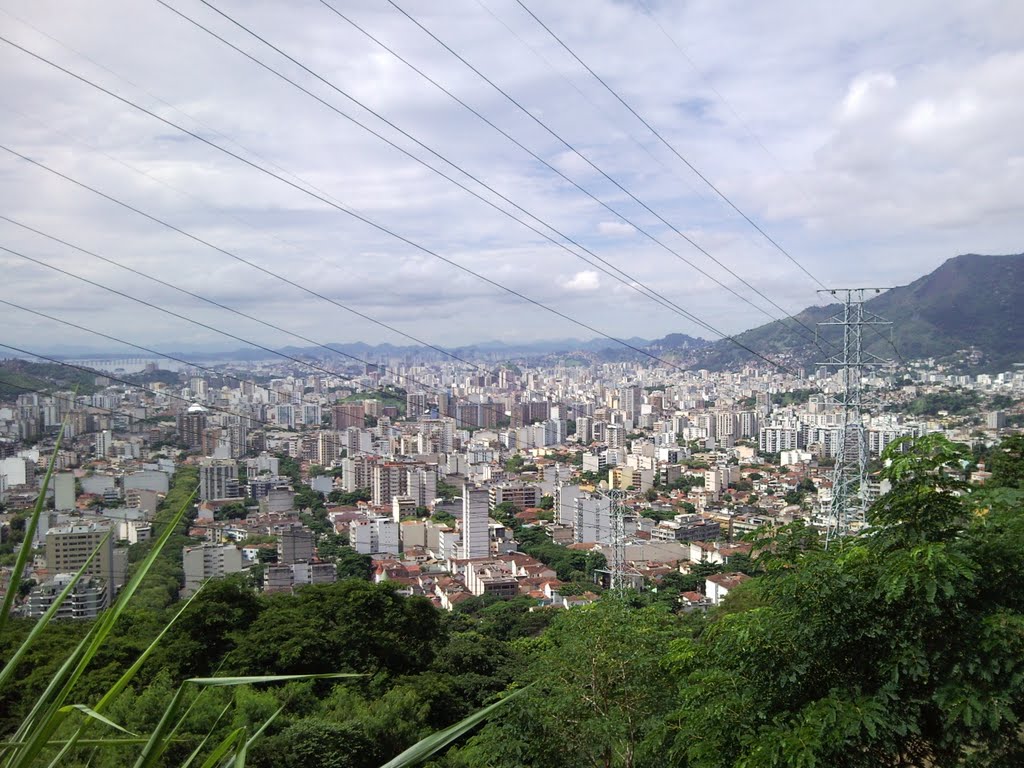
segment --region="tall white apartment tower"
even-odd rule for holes
[[[485,558],[490,556],[489,527],[489,495],[487,490],[467,484],[463,486],[462,535],[462,558]]]

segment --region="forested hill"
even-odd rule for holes
[[[963,350],[973,348],[979,353],[970,361],[973,368],[1001,371],[1024,359],[1024,254],[1000,256],[969,254],[951,258],[936,270],[905,286],[894,288],[869,300],[865,305],[868,310],[891,322],[896,347],[905,359],[926,357],[945,358]],[[791,321],[770,323],[737,335],[736,339],[759,352],[793,364],[812,365],[822,357],[804,329]],[[695,359],[695,364],[711,369],[723,369],[752,359],[751,355],[731,342],[722,340],[714,343]],[[809,328],[837,313],[841,305],[811,306],[795,317]],[[869,332],[865,335],[869,351],[884,357],[894,357],[887,329],[880,329],[880,334]],[[840,337],[840,329],[830,327],[821,335],[834,341]]]
[[[92,394],[99,390],[94,379],[102,373],[93,374],[53,363],[37,363],[16,359],[0,360],[0,401],[12,401],[19,395],[36,391],[50,392],[57,391],[70,391],[77,387],[79,394]]]

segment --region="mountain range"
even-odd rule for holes
[[[1001,371],[1024,361],[1024,254],[999,256],[968,254],[951,258],[934,271],[906,285],[880,292],[864,303],[866,314],[891,322],[892,326],[877,326],[864,332],[865,350],[884,358],[936,358],[962,364],[963,369]],[[734,340],[770,358],[797,365],[812,365],[823,357],[811,334],[818,324],[842,313],[842,304],[809,307],[787,321],[770,323],[736,335]],[[715,341],[695,355],[690,347],[681,348],[678,355],[690,364],[711,369],[728,368],[756,358],[729,339]],[[819,342],[841,343],[842,329],[836,326],[819,328]],[[659,347],[671,355],[673,349],[662,342]]]
[[[865,331],[866,351],[884,358],[916,359],[929,357],[946,360],[972,371],[1002,371],[1024,361],[1024,254],[999,256],[968,254],[951,258],[934,271],[906,285],[882,291],[865,302],[866,312],[892,323]],[[558,359],[575,364],[645,359],[638,350],[689,367],[717,370],[739,366],[759,359],[746,348],[786,366],[812,366],[824,357],[821,347],[842,342],[842,328],[817,326],[842,312],[842,304],[810,306],[791,318],[766,324],[715,342],[675,332],[656,340],[637,338],[622,339],[628,347],[605,338],[588,340],[566,339],[513,343],[494,341],[444,349],[460,359],[495,363],[513,359],[551,362]],[[356,342],[328,344],[334,350],[368,362],[400,359],[437,362],[448,357],[437,348]],[[229,351],[188,350],[172,354],[194,361],[265,360],[268,354],[252,348]],[[323,349],[316,347],[285,347],[278,351],[294,357],[324,357]],[[82,351],[68,356],[87,357]],[[89,357],[105,357],[99,352]]]

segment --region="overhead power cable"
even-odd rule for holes
[[[8,222],[89,256],[187,296],[315,346],[331,354],[369,366],[373,363],[267,321],[135,269],[127,265],[21,223],[0,214],[0,220]],[[310,369],[345,380],[352,378],[323,367],[314,362],[293,356],[152,303],[1,245],[1,250],[36,264],[189,323]],[[504,407],[495,403],[478,403],[452,395],[443,387],[430,384],[410,375],[392,372],[392,376],[407,386],[413,385],[421,392],[431,391],[456,401],[465,400],[461,404],[473,406],[492,413],[496,423],[504,416]],[[478,427],[482,425],[450,415],[457,427]],[[197,364],[154,350],[145,350],[157,355],[202,368]],[[113,340],[142,349],[147,349],[120,339]],[[82,326],[75,326],[89,332],[105,335]],[[66,324],[71,323],[54,318],[50,318]]]
[[[0,304],[73,328],[87,332],[105,339],[131,347],[156,356],[160,358],[164,358],[198,370],[206,372],[218,377],[244,384],[269,392],[275,392],[269,386],[259,384],[252,380],[243,378],[191,361],[132,342],[111,335],[68,320],[59,318],[41,311],[29,308],[7,300],[0,298]],[[313,401],[299,398],[298,402],[292,401],[287,404],[298,405],[310,405],[323,406],[319,401]],[[339,378],[344,379],[348,377],[335,374]],[[157,307],[147,303],[148,306]]]
[[[500,192],[469,171],[454,162],[286,52],[206,0],[199,0],[240,29],[273,50],[340,95],[386,124],[425,150],[501,199],[569,242],[618,274],[613,273],[587,259],[560,242],[415,155],[244,50],[163,0],[155,1],[256,64],[309,96],[342,117],[381,140],[419,164],[457,186],[499,212],[577,258],[594,267],[631,289],[727,340],[733,338],[713,327],[636,278],[630,275]],[[690,264],[699,272],[774,321],[779,319],[695,265]],[[375,38],[350,21],[354,26],[376,42]],[[333,11],[347,20],[345,16],[325,3]]]
[[[0,245],[1,250],[46,268],[184,321],[310,369],[341,379],[350,378],[312,362],[271,348],[243,337],[131,295],[9,248]],[[273,324],[146,274],[108,258],[86,250],[60,239],[25,226],[25,228],[108,263],[194,298],[321,348],[336,355],[367,365],[373,365],[369,361],[333,348]],[[446,391],[407,375],[394,373],[395,378],[413,384],[421,390],[431,390],[447,395]],[[120,339],[113,340],[180,362],[202,368],[197,364],[154,350],[150,350]],[[106,334],[54,318],[50,318],[102,336]],[[1,214],[0,219],[17,223]],[[477,426],[472,423],[462,426]],[[11,304],[1,299],[2,303]]]
[[[440,260],[500,290],[515,296],[535,306],[642,355],[665,365],[682,370],[679,366],[572,317],[516,290],[508,287],[406,237],[389,228],[321,195],[309,190],[226,148],[145,108],[42,56],[0,35],[0,40],[40,61],[185,134],[295,189],[424,253]],[[349,309],[332,299],[220,248],[215,249],[294,286],[313,296],[320,298],[344,309]],[[162,222],[97,190],[89,188],[108,199],[158,222]],[[429,344],[423,344],[448,356],[453,354]],[[174,229],[197,241],[206,242],[178,228]],[[8,151],[38,165],[32,160],[3,146]],[[87,186],[76,181],[81,186]]]
[[[528,222],[524,221],[471,188],[440,170],[283,74],[162,0],[155,1],[256,64],[304,93],[355,125],[379,139],[430,171],[449,181],[485,204],[570,254],[611,277],[631,289],[723,338],[727,336],[641,281],[619,268],[497,190],[469,171],[455,163],[391,121],[228,15],[208,3],[210,8],[353,103],[360,107],[445,163],[589,255],[600,263],[594,263]],[[755,305],[751,305],[760,311],[765,311]]]
[[[759,233],[776,249],[819,286],[824,289],[826,286],[774,239],[685,157],[655,128],[627,102],[599,75],[587,64],[521,0],[516,0],[517,4],[521,7],[568,53],[588,72],[619,102],[632,114],[667,148],[721,199]]]
[[[782,322],[782,320],[756,304],[685,257],[601,199],[532,150],[443,85],[413,64],[393,49],[325,0],[319,0],[323,5],[420,76],[461,106],[470,112],[521,150],[623,222],[634,228],[650,240],[685,263],[696,271],[755,309],[775,321]],[[680,231],[678,234],[693,246],[717,263],[738,280],[763,298],[782,313],[784,317],[791,317],[790,313],[759,291],[717,260],[702,247]],[[814,333],[797,319],[792,318],[797,324],[802,325],[808,332]],[[732,340],[729,336],[717,332],[721,337]],[[577,245],[579,245],[563,234],[558,234]],[[466,65],[475,70],[469,63],[463,60]],[[489,82],[480,72],[476,73]],[[360,103],[367,111],[372,111]],[[804,339],[812,340],[813,336]],[[498,88],[492,83],[492,87]]]
[[[703,247],[643,201],[574,146],[467,60],[393,0],[386,1],[472,71],[526,116],[597,172],[608,181],[701,253],[781,312],[796,324],[802,326],[813,340],[813,330],[800,321],[731,269]],[[570,182],[613,214],[670,253],[749,303],[744,297],[711,276],[642,227],[636,224],[574,182]],[[497,128],[493,123],[482,116],[477,110],[467,107],[493,127]],[[326,0],[320,1],[339,14]],[[450,92],[431,80],[436,85],[454,98]],[[506,131],[498,129],[506,138],[510,138]],[[403,61],[394,51],[379,43]],[[525,150],[539,160],[531,150]],[[548,167],[554,169],[546,162],[541,160]],[[560,171],[554,171],[565,178]],[[517,146],[523,146],[516,140]]]

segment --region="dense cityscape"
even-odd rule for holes
[[[615,531],[610,491],[624,492],[624,576],[635,589],[656,589],[667,574],[706,575],[677,597],[688,610],[715,605],[743,575],[730,562],[749,553],[746,533],[799,520],[821,528],[830,508],[833,463],[841,440],[836,376],[823,368],[798,377],[751,366],[738,372],[680,371],[629,363],[540,367],[506,364],[489,371],[388,360],[354,372],[309,375],[282,364],[225,365],[220,375],[195,370],[165,371],[154,360],[131,374],[120,368],[94,377],[91,394],[22,392],[0,410],[0,488],[6,508],[4,540],[24,517],[10,511],[32,507],[60,425],[67,420],[48,495],[49,519],[36,532],[40,553],[31,567],[25,615],[39,617],[101,539],[107,544],[65,608],[69,615],[92,619],[125,582],[128,546],[149,540],[155,516],[176,477],[198,478],[197,508],[181,558],[184,597],[210,578],[245,572],[254,588],[271,592],[337,580],[338,564],[362,555],[372,579],[450,610],[470,597],[527,597],[539,607],[581,605],[596,600],[610,583]],[[882,371],[869,381],[879,404],[867,423],[868,450],[874,462],[893,441],[936,432],[986,451],[1023,418],[1024,372],[956,376],[927,360],[907,371]],[[871,484],[869,502],[885,491],[884,481]],[[984,482],[983,463],[972,478]],[[553,556],[551,543],[566,550]]]
[[[7,0],[0,9],[0,275],[0,768],[1013,768],[1024,765],[1024,172],[1019,126],[1024,118],[1024,4],[985,0],[945,3],[680,3],[667,0],[314,0],[297,4],[239,0]]]

